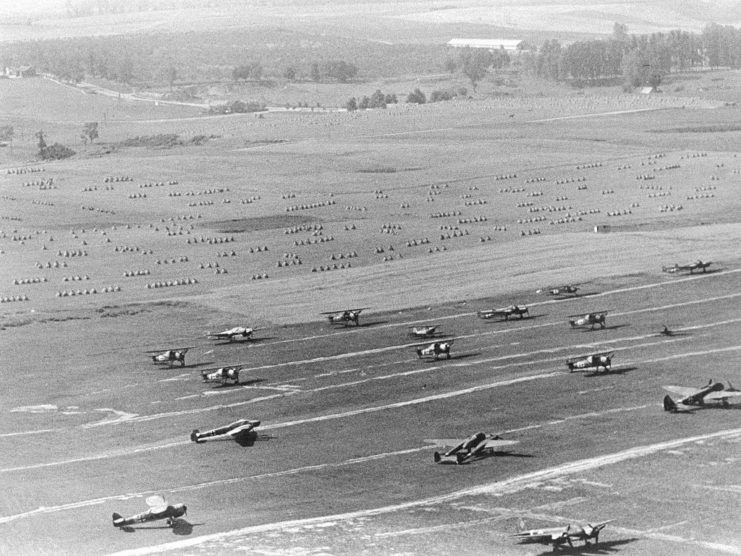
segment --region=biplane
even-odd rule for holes
[[[600,368],[604,371],[611,371],[611,363],[614,353],[615,352],[604,352],[595,354],[578,356],[567,359],[566,364],[570,371],[571,372],[578,372],[594,370],[596,372],[600,372]]]
[[[704,388],[696,388],[676,386],[662,386],[667,391],[682,397],[677,400],[672,399],[669,395],[664,396],[663,405],[665,411],[674,412],[693,411],[705,405],[706,402],[718,402],[722,407],[726,408],[730,405],[728,399],[732,397],[737,398],[741,396],[741,392],[735,388],[729,383],[727,389],[723,384],[718,382],[714,383],[712,378]]]
[[[691,274],[693,274],[695,270],[702,270],[703,273],[705,273],[710,265],[714,263],[710,262],[705,262],[698,260],[696,262],[684,265],[675,264],[671,266],[663,266],[662,269],[663,272],[670,273],[688,272]]]
[[[477,313],[478,317],[484,319],[490,319],[496,317],[502,317],[508,321],[510,316],[518,315],[522,319],[526,314],[529,318],[529,310],[527,306],[521,305],[511,305],[502,308],[483,310],[479,310]]]
[[[166,519],[168,527],[172,527],[176,519],[187,514],[187,508],[184,504],[168,505],[163,496],[159,495],[152,495],[146,499],[146,504],[150,507],[147,511],[125,518],[117,513],[113,513],[112,517],[114,526],[120,528],[127,528],[134,524]]]
[[[424,344],[416,347],[416,352],[419,358],[428,357],[433,356],[436,361],[440,355],[445,355],[448,360],[452,357],[450,353],[454,340],[450,339],[451,340],[437,341],[428,345]],[[426,345],[428,347],[422,347]]]
[[[338,324],[342,324],[346,326],[350,323],[354,323],[357,327],[359,324],[359,317],[361,312],[368,307],[363,308],[349,309],[340,311],[326,312],[320,313],[327,316],[329,323],[333,325]]]
[[[536,290],[536,293],[540,294],[544,293],[553,296],[560,296],[573,294],[575,295],[579,289],[578,285],[567,284],[562,286],[556,287],[545,288]]]
[[[425,325],[423,326],[411,326],[409,332],[410,336],[417,338],[431,338],[435,336],[437,332],[438,325]]]
[[[566,526],[540,529],[524,530],[524,521],[520,520],[517,533],[512,535],[522,543],[532,543],[553,544],[554,550],[560,545],[566,543],[573,548],[573,540],[582,540],[588,546],[590,539],[594,539],[594,545],[598,543],[599,534],[605,526],[614,520],[610,520],[592,525],[588,523],[583,525],[578,525],[570,524]]]
[[[239,326],[216,333],[208,333],[209,339],[234,341],[236,338],[241,337],[244,339],[250,339],[255,330],[254,328]]]
[[[158,364],[168,363],[171,368],[176,361],[181,362],[181,366],[185,366],[185,357],[187,352],[193,348],[189,347],[183,348],[164,350],[166,351],[158,350],[147,351],[146,353],[151,355],[153,363]]]
[[[191,432],[190,439],[196,443],[201,443],[207,440],[234,440],[241,444],[246,441],[255,440],[258,434],[253,430],[260,425],[260,421],[251,421],[244,419],[243,418],[224,426],[202,432],[196,429]]]
[[[201,371],[203,382],[217,382],[225,386],[229,381],[233,385],[239,384],[239,373],[243,366],[244,365],[235,365],[233,366],[226,366],[217,368],[205,369]]]
[[[465,439],[425,439],[425,442],[434,444],[444,448],[450,448],[445,453],[434,452],[434,461],[437,463],[444,463],[463,464],[490,455],[501,452],[500,448],[517,444],[519,441],[501,439],[498,435],[487,434],[482,432],[479,432]]]
[[[589,313],[569,316],[569,323],[572,328],[589,326],[592,330],[596,324],[599,324],[601,328],[605,328],[606,324],[606,317],[609,311],[598,311]]]

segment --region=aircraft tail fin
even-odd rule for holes
[[[441,460],[441,456],[439,452],[435,451],[434,454],[434,459],[435,463],[439,463]]]
[[[677,405],[675,401],[668,395],[666,395],[663,400],[663,405],[664,411],[666,411],[673,412],[677,410]]]
[[[113,526],[118,527],[122,526],[125,520],[121,515],[117,513],[113,513],[112,516]]]
[[[191,433],[190,437],[191,441],[196,442],[200,441],[199,440],[198,437],[199,431],[198,429],[194,429]]]
[[[517,525],[517,532],[521,532],[526,530],[526,525],[524,520],[521,516],[520,518]]]

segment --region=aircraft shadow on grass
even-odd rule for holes
[[[216,388],[230,388],[242,386],[248,386],[261,383],[261,382],[265,382],[266,379],[262,378],[251,379],[241,380],[235,383],[234,382],[226,383],[219,384],[214,387]]]
[[[490,451],[479,455],[469,460],[469,462],[473,462],[486,459],[493,458],[507,457],[518,458],[531,458],[536,457],[531,454],[527,454],[518,452],[510,451]]]
[[[630,366],[626,367],[619,367],[613,368],[607,371],[597,372],[598,371],[587,373],[583,376],[588,377],[594,377],[614,375],[621,375],[638,369],[638,367]]]
[[[536,556],[543,556],[557,554],[570,554],[577,555],[581,554],[590,555],[599,555],[612,554],[618,552],[621,546],[640,540],[637,538],[629,538],[611,541],[602,541],[596,544],[593,541],[586,545],[581,544],[570,547],[568,545],[555,547],[552,549],[542,551]]]
[[[516,315],[510,316],[509,319],[505,319],[502,317],[497,316],[489,319],[484,319],[490,324],[495,324],[504,323],[509,324],[521,321],[529,321],[541,318],[548,316],[548,313],[542,313],[538,314],[530,314],[522,318]]]
[[[386,324],[390,321],[386,320],[376,320],[374,321],[364,322],[358,325],[358,327],[363,328],[376,326]],[[345,328],[354,328],[349,326]]]
[[[450,360],[457,360],[466,359],[471,357],[475,357],[481,355],[481,352],[472,352],[470,353],[466,353],[451,355]],[[422,360],[428,363],[432,363],[444,361],[449,360],[444,357],[435,358],[433,357],[423,357]]]
[[[257,338],[251,337],[247,339],[223,340],[215,342],[213,345],[218,346],[249,346],[250,344],[261,343],[267,341],[276,339],[276,336],[268,336],[266,337],[261,337]]]
[[[603,330],[615,330],[631,326],[630,324],[619,324],[615,325],[606,326],[603,328],[595,328],[583,327],[583,332],[593,332]]]
[[[163,525],[149,526],[142,526],[134,527],[130,526],[120,527],[121,530],[127,533],[134,533],[138,531],[154,530],[171,529],[174,535],[188,536],[192,534],[194,527],[205,525],[205,523],[198,523],[192,524],[186,520],[181,518],[176,518],[173,522],[172,526]]]

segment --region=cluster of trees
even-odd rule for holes
[[[385,109],[388,104],[395,104],[399,102],[395,94],[384,94],[379,88],[369,97],[364,95],[359,101],[354,97],[350,98],[345,105],[348,112],[359,110],[373,109],[378,108]]]
[[[331,60],[323,63],[315,62],[312,63],[310,69],[310,79],[315,82],[330,81],[337,81],[341,83],[345,83],[355,78],[358,72],[358,68],[354,64],[341,60]]]
[[[595,82],[603,79],[622,78],[627,86],[658,85],[667,73],[703,66],[717,67],[722,66],[741,68],[741,32],[733,27],[714,24],[708,26],[699,34],[678,30],[647,35],[628,35],[627,25],[615,23],[612,36],[606,40],[579,41],[563,47],[557,40],[546,41],[536,52],[523,54],[522,66],[539,77],[559,81]]]
[[[209,113],[212,114],[249,113],[266,111],[265,104],[255,101],[249,101],[236,100],[220,105],[213,105],[209,107]]]
[[[232,77],[234,81],[245,80],[252,80],[259,81],[263,74],[263,68],[260,62],[252,62],[248,64],[243,64],[235,67],[232,73]]]
[[[415,88],[414,91],[410,92],[407,96],[406,102],[416,104],[425,104],[427,101],[426,96],[419,88]]]
[[[58,160],[68,158],[76,154],[73,150],[57,142],[49,146],[46,142],[46,136],[43,130],[40,130],[35,134],[38,140],[38,154],[41,159],[46,160]]]
[[[464,87],[457,88],[453,88],[444,90],[434,90],[430,93],[429,102],[432,103],[451,100],[457,96],[461,96],[466,97],[468,93],[467,89]]]
[[[478,83],[482,80],[490,69],[501,69],[510,65],[511,59],[508,53],[503,49],[495,50],[467,48],[459,49],[457,58],[448,58],[445,64],[446,71],[453,73],[459,70],[471,81],[472,86],[475,92]]]

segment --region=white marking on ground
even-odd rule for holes
[[[604,112],[597,113],[579,114],[573,115],[526,121],[525,123],[543,123],[564,120],[588,118],[615,115],[629,114],[649,111],[666,110],[669,108],[663,107],[657,107],[653,108],[646,108],[623,110]]]
[[[577,392],[579,395],[583,395],[589,393],[602,391],[614,388],[614,386],[608,386],[604,387],[579,391]]]
[[[109,412],[113,414],[112,416],[97,422],[81,425],[82,428],[90,428],[114,424],[131,421],[133,419],[137,417],[137,414],[124,412],[109,408],[101,408],[93,410],[99,412]]]
[[[14,408],[9,411],[13,413],[19,412],[34,413],[45,413],[59,410],[56,405],[48,404],[42,404],[40,405],[26,406],[22,406]]]
[[[658,443],[636,447],[609,454],[576,461],[510,478],[503,481],[481,485],[429,498],[392,505],[339,514],[271,523],[202,536],[155,546],[138,548],[119,552],[116,556],[135,556],[158,553],[170,550],[180,550],[213,541],[222,542],[231,538],[240,543],[240,538],[269,531],[281,531],[289,528],[302,527],[330,522],[336,522],[387,514],[424,506],[433,506],[471,496],[486,495],[497,495],[517,492],[536,482],[580,473],[601,467],[652,455],[671,448],[677,447],[703,439],[734,437],[741,435],[741,427],[692,437],[676,439]],[[704,543],[719,547],[725,551],[732,550],[734,554],[741,554],[741,548],[714,543]]]

